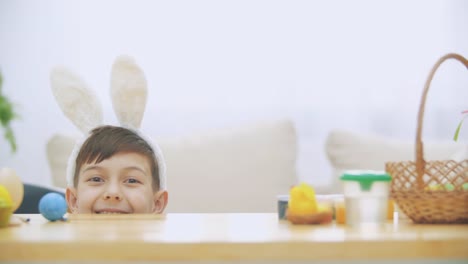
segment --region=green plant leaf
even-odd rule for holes
[[[9,142],[11,149],[13,153],[16,152],[16,141],[13,130],[10,126],[11,121],[18,117],[17,116],[13,108],[13,104],[9,101],[7,97],[2,94],[2,88],[3,80],[1,72],[0,73],[0,125],[3,127],[4,131],[4,135],[5,139]]]
[[[16,152],[17,149],[15,137],[12,129],[9,126],[5,128],[5,133],[4,135],[7,140],[10,144],[10,145],[12,152]]]
[[[0,121],[2,126],[8,126],[9,123],[13,120],[15,116],[11,102],[5,97],[0,94]]]
[[[457,127],[455,131],[455,133],[453,139],[455,141],[459,140],[458,139],[460,130],[463,122],[466,117],[466,115],[460,122]]]

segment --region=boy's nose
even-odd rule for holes
[[[120,194],[116,193],[105,193],[104,198],[106,200],[115,200],[120,201],[122,199]]]
[[[122,196],[118,187],[112,184],[113,185],[109,185],[106,191],[105,191],[103,196],[104,200],[114,200],[118,201],[122,200]]]

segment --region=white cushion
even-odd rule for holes
[[[277,204],[276,196],[288,192],[291,185],[296,184],[296,134],[293,124],[289,121],[275,121],[244,126],[233,129],[220,130],[198,135],[193,135],[182,138],[162,138],[157,141],[163,152],[167,167],[167,186],[169,193],[169,201],[166,212],[185,212],[192,213],[215,212],[275,212]],[[73,147],[74,138],[63,135],[54,135],[47,144],[48,157],[54,184],[61,187],[65,186],[65,175],[67,160]]]
[[[335,186],[339,186],[339,178],[344,170],[356,169],[385,170],[385,162],[391,162],[415,160],[415,153],[414,142],[407,142],[375,135],[365,135],[342,130],[334,130],[329,133],[326,142],[326,153],[334,171],[334,176]],[[467,147],[463,144],[452,142],[424,142],[424,156],[425,160],[443,160],[452,159],[456,153],[464,150]]]

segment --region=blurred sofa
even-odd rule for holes
[[[169,193],[169,200],[166,212],[202,213],[215,212],[275,212],[277,207],[276,195],[287,193],[290,187],[297,182],[296,167],[297,154],[295,126],[288,119],[262,122],[195,134],[189,136],[173,138],[154,138],[162,149],[167,167],[167,186]],[[66,168],[69,156],[74,146],[76,138],[72,136],[61,134],[54,134],[47,143],[47,155],[51,172],[53,184],[58,187],[66,187]]]
[[[63,188],[46,186],[35,184],[27,183],[23,183],[24,191],[24,196],[21,204],[14,213],[19,214],[35,214],[39,213],[39,202],[42,197],[46,194],[51,193],[57,193],[61,195],[61,196],[65,198],[65,193]]]

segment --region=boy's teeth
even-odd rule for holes
[[[121,214],[121,212],[110,212],[105,211],[101,212],[98,212],[98,214]]]

